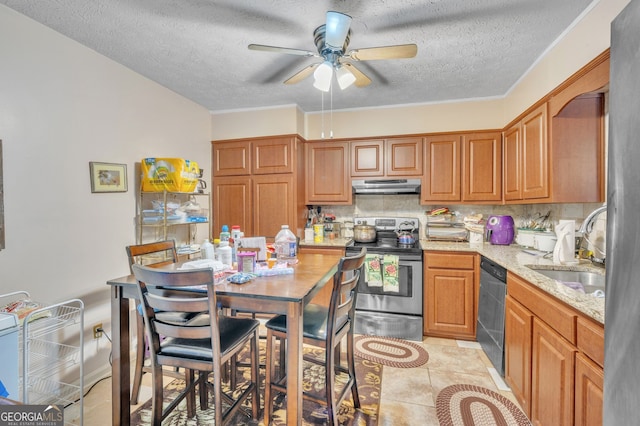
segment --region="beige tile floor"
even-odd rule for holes
[[[435,404],[439,391],[452,384],[471,384],[485,387],[503,395],[517,404],[513,395],[498,375],[478,343],[446,339],[427,337],[422,343],[429,354],[429,361],[421,367],[407,369],[384,366],[383,371],[379,422],[379,426],[426,425],[438,425]],[[111,425],[111,378],[97,384],[86,396],[84,402],[84,424],[92,426]],[[140,397],[141,404],[151,397],[150,375],[146,373]],[[139,406],[132,406],[130,410],[134,411]]]

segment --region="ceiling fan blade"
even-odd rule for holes
[[[371,83],[371,79],[350,63],[345,62],[341,64],[348,69],[355,77],[356,79],[354,83],[357,87],[365,87]]]
[[[362,61],[371,60],[396,59],[409,58],[415,57],[417,53],[417,44],[405,44],[403,45],[399,45],[356,49],[349,52],[347,56],[354,60]]]
[[[352,19],[349,15],[333,11],[328,11],[326,14],[325,34],[325,44],[333,48],[342,49],[344,45],[350,26]]]
[[[311,57],[312,56],[318,56],[318,54],[310,51],[298,49],[279,47],[257,44],[249,44],[248,47],[251,50],[279,53],[295,55]]]
[[[320,63],[316,63],[306,67],[286,80],[285,79],[284,84],[294,84],[298,83],[306,78],[311,75],[316,68],[320,65]]]

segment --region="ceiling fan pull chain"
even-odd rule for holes
[[[333,139],[333,84],[331,84],[330,89],[330,128],[329,135],[330,139]]]
[[[321,139],[323,139],[325,138],[324,129],[325,125],[324,112],[324,93],[325,92],[321,91]]]

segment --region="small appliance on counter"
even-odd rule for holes
[[[433,241],[450,241],[452,242],[469,241],[469,232],[466,228],[464,222],[459,221],[457,215],[453,214],[450,214],[448,208],[444,208],[435,209],[427,213],[427,225],[425,228],[425,235],[428,240]]]
[[[491,244],[498,245],[510,245],[514,239],[514,221],[512,217],[508,215],[493,215],[488,217],[486,228],[486,238]]]

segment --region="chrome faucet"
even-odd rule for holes
[[[607,210],[607,206],[605,203],[604,205],[596,209],[589,214],[584,220],[577,232],[577,238],[579,238],[580,242],[577,246],[578,250],[582,246],[582,242],[585,241],[592,244],[593,248],[598,251],[604,256],[600,257],[591,256],[591,260],[594,265],[601,266],[605,266],[605,261],[606,253],[601,250],[591,241],[589,239],[587,235],[591,233],[597,217],[599,215]]]
[[[579,229],[578,232],[584,235],[585,233],[588,234],[592,231],[595,221],[596,217],[603,212],[607,211],[607,206],[606,204],[591,212],[585,219]]]

